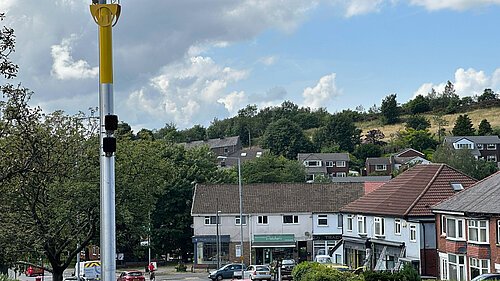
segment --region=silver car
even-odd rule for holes
[[[259,280],[271,280],[271,273],[269,267],[264,265],[250,265],[244,272],[244,279]]]

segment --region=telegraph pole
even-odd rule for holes
[[[118,118],[114,113],[113,88],[112,34],[112,27],[117,23],[121,10],[121,6],[117,4],[106,4],[106,0],[92,0],[92,5],[90,5],[90,10],[93,18],[99,27],[99,98],[100,126],[100,235],[101,257],[101,279],[104,281],[116,281],[116,244],[115,221],[115,166],[113,153],[116,151],[116,140],[114,136],[114,132],[117,128],[118,124]]]

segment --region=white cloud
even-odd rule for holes
[[[486,88],[497,89],[500,84],[500,68],[495,70],[491,77],[487,75],[484,71],[477,71],[472,68],[466,70],[463,68],[458,68],[455,73],[455,77],[454,81],[450,81],[454,84],[455,91],[460,97],[466,96],[481,95]],[[443,92],[446,84],[446,82],[443,82],[436,85],[432,83],[425,83],[414,93],[414,97],[418,95],[427,95],[433,87],[437,93]]]
[[[68,79],[80,79],[93,78],[97,77],[99,71],[98,67],[90,67],[87,61],[81,60],[75,61],[71,55],[72,48],[72,44],[77,38],[76,34],[71,34],[71,36],[62,40],[61,44],[57,45],[52,45],[51,50],[51,54],[53,58],[53,63],[52,68],[51,75],[57,77],[55,78],[63,80]]]
[[[424,6],[427,10],[432,11],[441,10],[441,9],[464,10],[492,5],[496,4],[500,4],[500,0],[411,0],[411,5]]]
[[[372,12],[376,12],[380,10],[381,6],[384,2],[384,0],[353,0],[347,2],[345,16],[348,17],[365,14]]]
[[[245,104],[246,99],[245,97],[245,93],[242,91],[238,92],[234,91],[235,92],[232,92],[226,96],[217,100],[217,102],[222,103],[223,103],[225,107],[231,114],[235,114],[238,109],[242,107],[241,106]]]
[[[263,64],[267,66],[272,65],[278,60],[278,57],[276,56],[267,56],[269,57],[264,57],[259,59],[258,62]]]
[[[335,80],[336,74],[332,73],[331,75],[327,75],[322,77],[319,81],[317,85],[313,88],[308,87],[304,90],[302,95],[304,99],[303,106],[314,108],[325,107],[328,100],[334,97],[342,94],[342,90],[336,88]]]

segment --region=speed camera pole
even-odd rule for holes
[[[114,136],[114,132],[117,128],[118,124],[118,117],[114,115],[113,92],[113,72],[112,49],[112,27],[117,23],[121,9],[120,5],[116,4],[106,4],[106,0],[93,0],[90,6],[91,13],[94,20],[99,25],[99,101],[100,123],[100,235],[101,257],[101,279],[104,281],[115,281],[116,263],[115,202],[115,166],[113,153],[116,151],[116,140]]]

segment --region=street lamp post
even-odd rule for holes
[[[243,227],[242,206],[242,194],[241,173],[241,162],[240,157],[219,156],[216,158],[221,159],[229,159],[229,158],[238,160],[238,173],[239,193],[239,201],[240,221],[240,229],[241,239],[240,250],[241,258],[240,256],[241,262],[241,271],[242,277],[240,278],[244,279],[243,272],[243,262],[244,258],[243,251]]]

